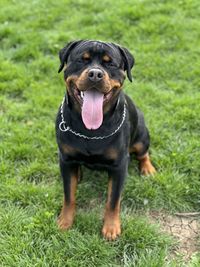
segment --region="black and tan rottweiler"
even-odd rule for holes
[[[109,240],[113,240],[121,234],[120,217],[120,198],[129,163],[130,153],[135,153],[138,160],[141,173],[146,175],[155,173],[155,169],[152,165],[150,160],[148,151],[150,142],[148,130],[147,130],[142,113],[136,107],[130,98],[122,92],[122,87],[126,73],[129,80],[132,81],[131,70],[134,64],[134,58],[127,49],[116,44],[99,41],[83,40],[71,42],[61,49],[59,55],[61,64],[58,73],[64,69],[64,79],[66,84],[67,92],[59,109],[56,121],[56,133],[59,152],[60,167],[63,180],[64,190],[64,200],[62,209],[58,221],[59,229],[67,229],[71,227],[73,223],[75,214],[75,195],[78,179],[79,181],[81,171],[80,169],[81,165],[97,170],[106,170],[108,173],[108,194],[104,217],[104,222],[102,230],[103,236]]]

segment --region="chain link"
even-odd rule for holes
[[[61,116],[61,120],[62,120],[59,125],[59,127],[60,131],[65,132],[70,132],[76,136],[89,140],[100,140],[108,138],[112,136],[118,132],[122,126],[125,120],[126,116],[126,104],[124,104],[124,108],[123,113],[122,120],[120,124],[116,129],[116,130],[111,133],[111,134],[103,136],[96,136],[90,137],[77,132],[73,130],[68,126],[66,126],[66,121],[65,123],[63,112],[63,108],[65,97],[64,97],[62,102],[60,110]]]

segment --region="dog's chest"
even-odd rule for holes
[[[70,143],[70,142],[60,144],[59,147],[62,155],[65,161],[74,161],[85,165],[90,168],[106,167],[107,166],[114,165],[120,160],[121,154],[118,147],[117,148],[115,144],[102,142],[102,140],[98,140],[98,141],[87,142],[81,141],[83,142]]]

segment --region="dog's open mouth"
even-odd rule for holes
[[[74,85],[73,92],[74,92],[74,96],[81,106],[82,108],[81,114],[83,122],[86,128],[90,130],[94,130],[98,129],[101,125],[103,121],[103,107],[105,103],[109,101],[113,94],[112,90],[109,92],[105,94],[101,92],[94,88],[91,88],[84,91],[81,91]]]
[[[77,101],[78,101],[81,106],[83,105],[84,93],[87,91],[81,91],[78,89],[76,88],[78,87],[74,87],[74,95]],[[113,94],[112,90],[109,92],[102,95],[104,95],[103,102],[104,104],[109,101]],[[88,90],[94,90],[98,91],[94,88],[90,89]]]

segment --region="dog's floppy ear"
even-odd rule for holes
[[[75,49],[75,46],[81,42],[83,41],[81,40],[77,41],[74,41],[70,42],[63,48],[59,51],[59,56],[61,64],[60,65],[58,72],[59,73],[61,72],[64,66],[64,65],[67,61],[68,57],[70,53],[73,49],[74,47]]]
[[[123,59],[124,63],[124,69],[127,73],[128,80],[129,79],[132,83],[132,79],[131,70],[135,62],[134,58],[131,53],[130,53],[128,49],[124,48],[125,47],[118,46],[119,49]]]

